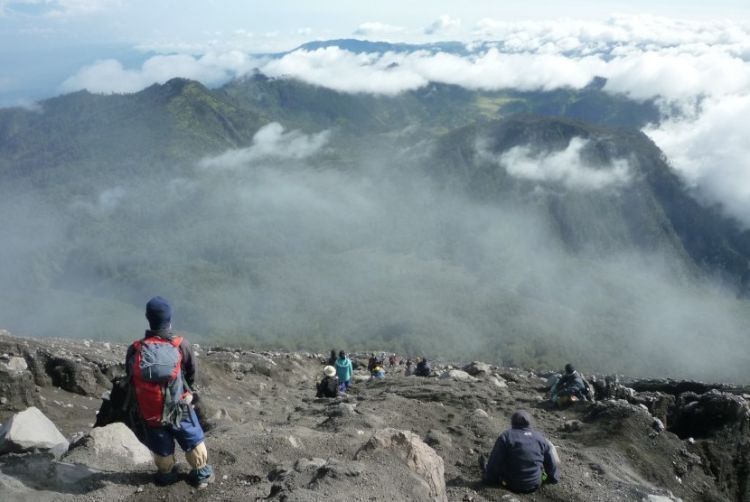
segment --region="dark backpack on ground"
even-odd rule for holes
[[[101,406],[97,414],[96,421],[93,427],[103,427],[112,423],[121,422],[132,430],[141,443],[146,444],[146,426],[138,410],[134,391],[127,376],[123,376],[112,379],[112,388],[107,397],[103,397]]]

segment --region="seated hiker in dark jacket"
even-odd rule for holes
[[[316,398],[326,397],[332,398],[338,396],[339,381],[334,367],[329,365],[324,368],[324,377],[317,385],[317,389]]]
[[[554,446],[539,432],[533,429],[531,417],[526,411],[518,410],[511,417],[511,428],[503,432],[496,441],[485,469],[483,479],[484,483],[496,486],[501,486],[520,493],[530,493],[536,490],[541,486],[542,482],[559,483],[558,470],[559,460]]]
[[[414,371],[414,375],[424,377],[430,376],[431,372],[431,368],[426,358],[422,358],[418,362]]]
[[[565,372],[551,389],[551,401],[560,406],[567,404],[572,401],[584,401],[590,399],[590,388],[586,381],[569,362],[565,367]]]

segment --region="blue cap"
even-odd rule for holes
[[[152,330],[168,328],[171,322],[172,310],[168,301],[164,298],[159,296],[155,296],[147,302],[146,311],[146,317]]]

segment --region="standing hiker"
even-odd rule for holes
[[[335,367],[339,382],[339,391],[344,392],[351,387],[351,381],[353,370],[351,360],[347,357],[345,352],[343,350],[339,352],[339,358],[336,360]]]
[[[193,399],[192,389],[196,370],[195,358],[189,343],[180,336],[174,335],[171,330],[172,308],[166,299],[156,296],[147,303],[146,314],[150,329],[145,332],[144,338],[136,341],[128,348],[126,359],[126,371],[134,390],[139,411],[146,424],[146,442],[153,455],[158,472],[155,477],[156,484],[167,485],[175,482],[180,478],[174,454],[176,441],[185,453],[186,460],[191,467],[189,480],[199,488],[204,488],[214,481],[213,467],[208,464],[204,433],[191,403]]]

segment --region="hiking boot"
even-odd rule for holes
[[[190,479],[192,483],[199,489],[204,489],[208,487],[212,483],[215,481],[215,474],[211,465],[208,465],[204,467],[196,470],[195,469],[190,472]]]
[[[214,483],[215,479],[215,474],[212,473],[208,478],[203,479],[198,482],[197,487],[200,490],[208,488],[210,484]]]
[[[181,474],[179,469],[176,464],[168,473],[157,472],[154,477],[154,481],[157,486],[168,486],[175,483],[180,480]]]

